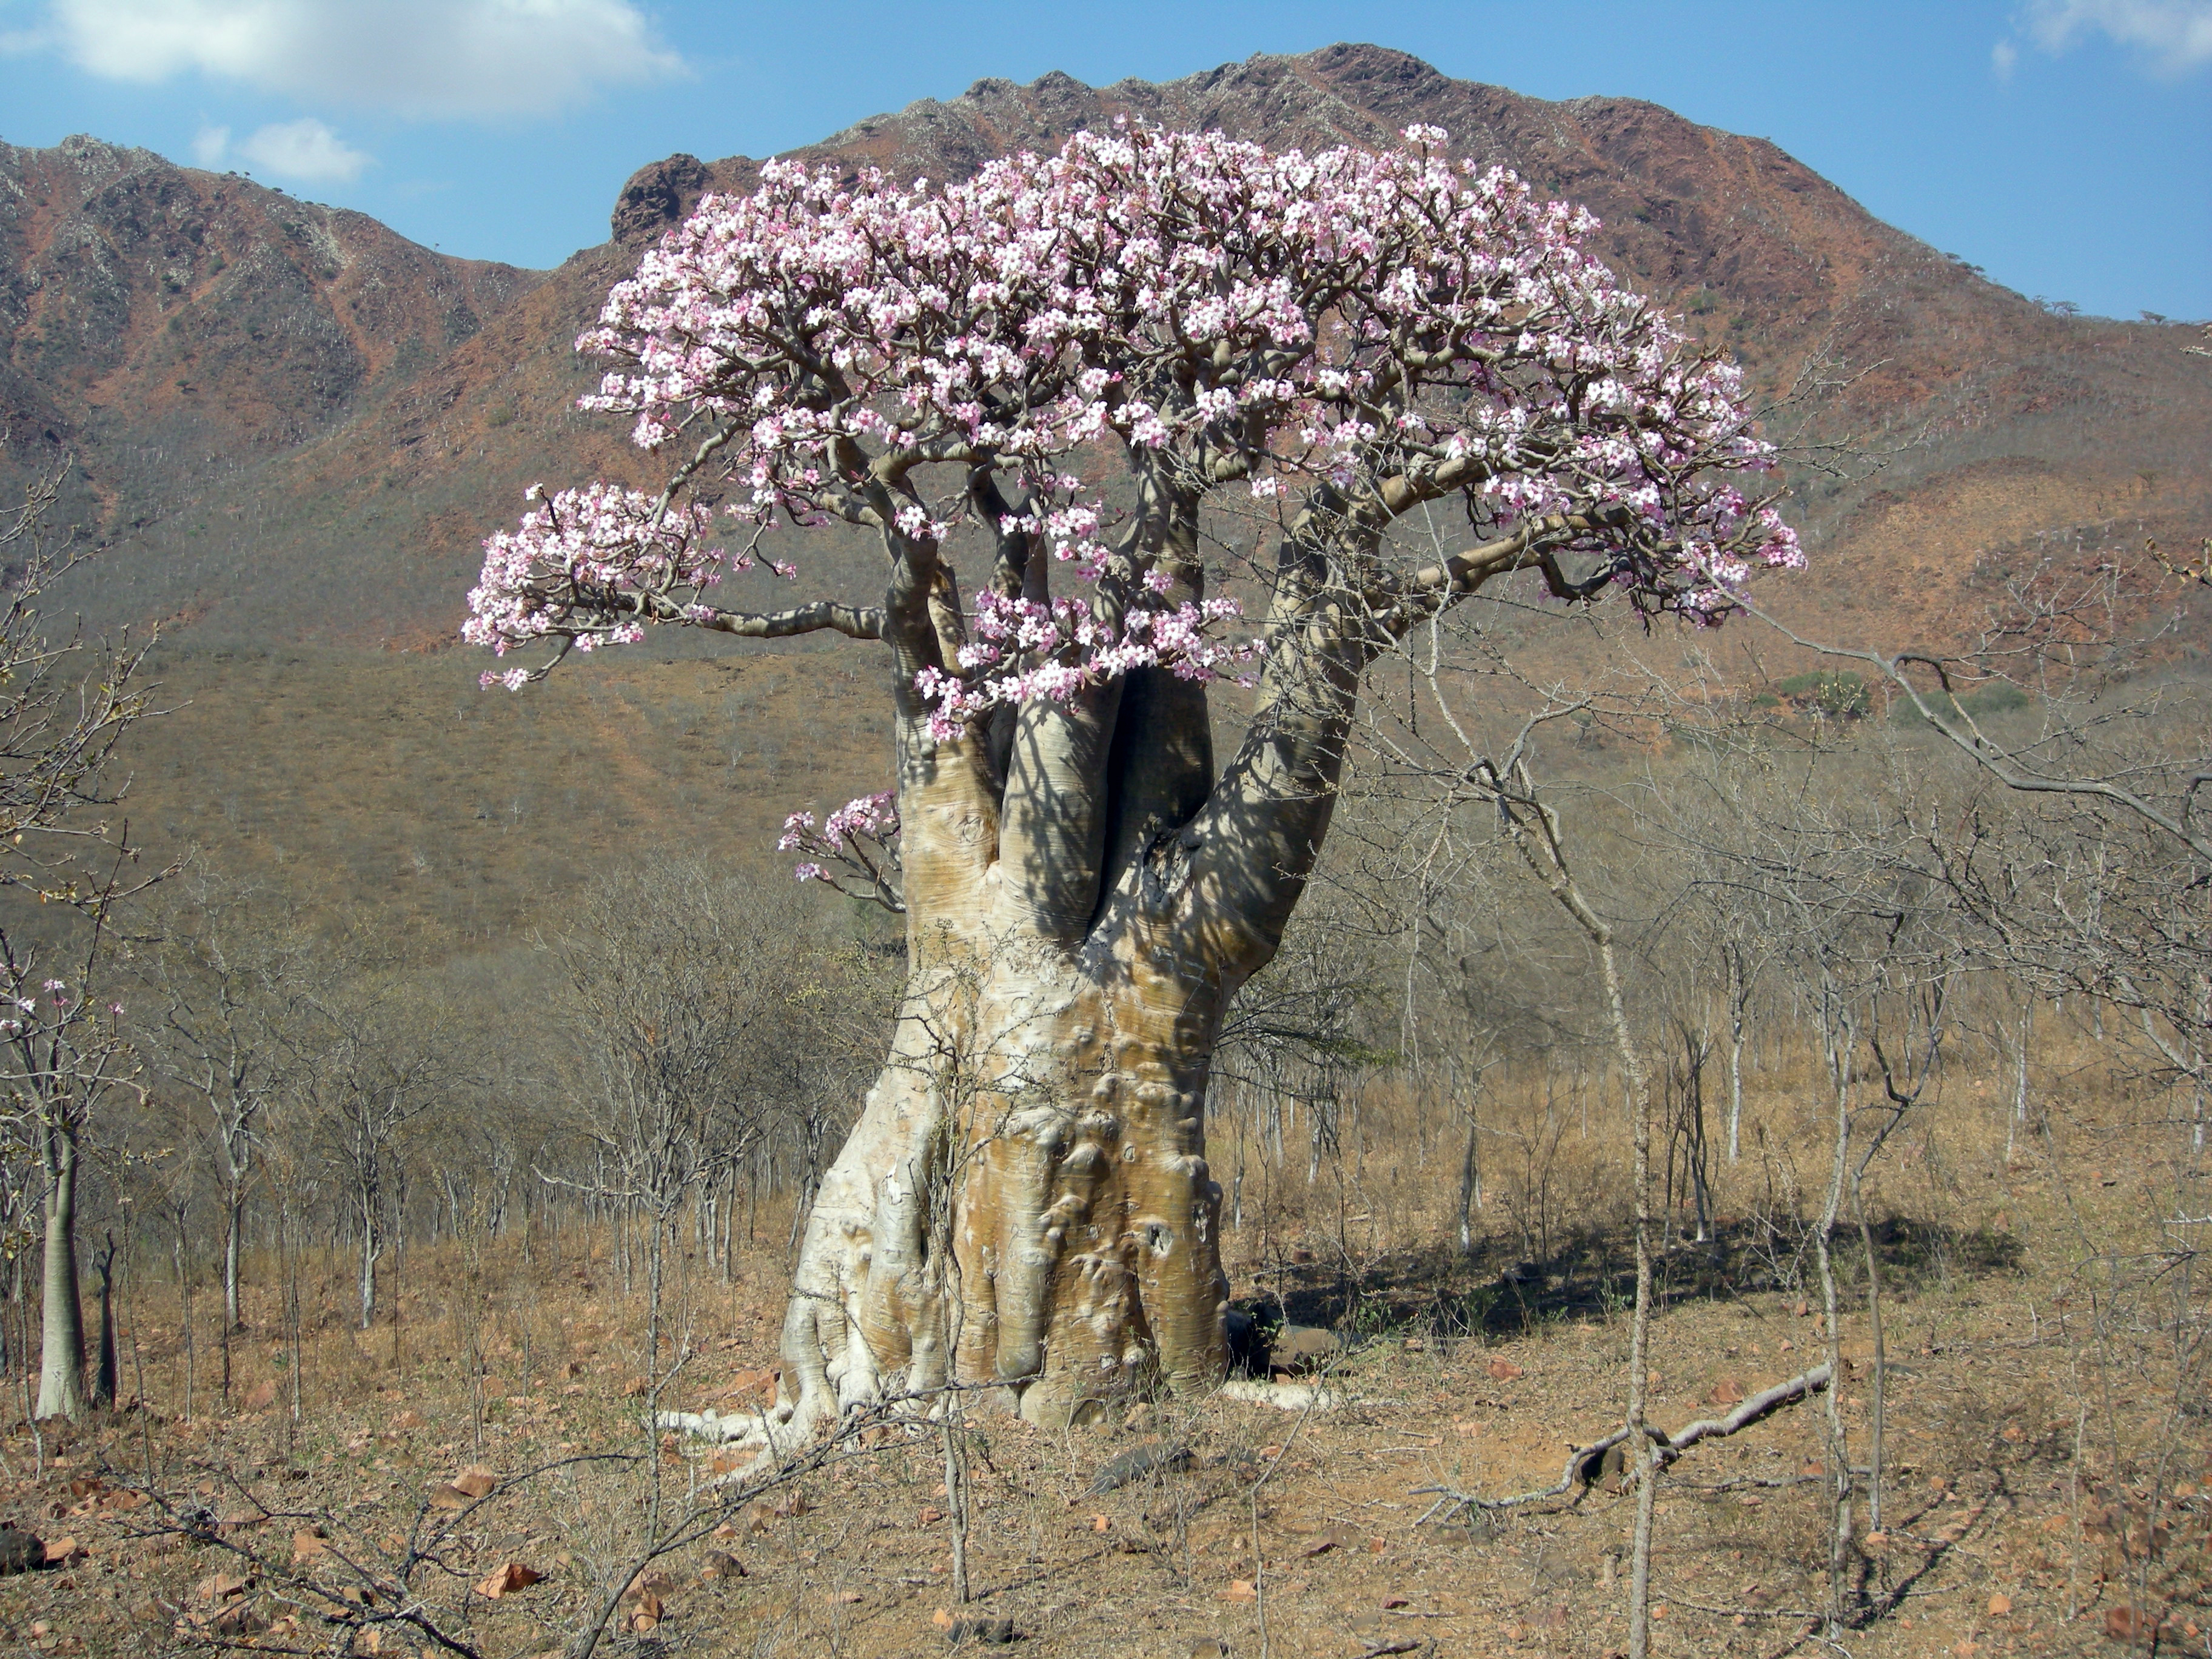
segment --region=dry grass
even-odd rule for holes
[[[1034,1654],[1184,1654],[1207,1638],[1239,1654],[1352,1656],[1409,1639],[1445,1653],[1607,1654],[1620,1644],[1628,1501],[1605,1493],[1466,1523],[1420,1522],[1438,1483],[1492,1497],[1550,1483],[1567,1451],[1615,1421],[1626,1341],[1614,1093],[1598,1078],[1573,1091],[1534,1080],[1492,1090],[1486,1144],[1550,1150],[1490,1163],[1475,1255],[1449,1250],[1458,1166],[1452,1132],[1403,1096],[1372,1090],[1310,1185],[1295,1141],[1280,1171],[1248,1146],[1244,1224],[1228,1234],[1238,1299],[1338,1326],[1356,1339],[1337,1382],[1346,1404],[1303,1416],[1222,1401],[1160,1401],[1102,1428],[1058,1433],[984,1419],[970,1444],[974,1613],[1009,1620]],[[349,1329],[350,1261],[302,1263],[298,1419],[276,1262],[258,1261],[224,1397],[215,1295],[198,1288],[189,1353],[166,1263],[141,1262],[124,1300],[125,1388],[147,1403],[70,1435],[10,1433],[0,1512],[88,1552],[65,1569],[0,1582],[0,1628],[43,1652],[157,1653],[230,1634],[246,1645],[321,1650],[313,1621],[285,1626],[281,1572],[220,1596],[236,1545],[289,1564],[295,1531],[319,1525],[334,1547],[391,1554],[422,1523],[452,1529],[443,1553],[416,1576],[422,1607],[487,1656],[549,1652],[587,1618],[597,1587],[627,1577],[655,1491],[669,1513],[723,1502],[711,1465],[641,1429],[643,1308],[599,1235],[574,1231],[471,1251],[418,1246],[403,1263],[398,1328]],[[1889,1361],[1888,1514],[1853,1569],[1890,1610],[1847,1641],[1869,1656],[2107,1650],[2156,1632],[2159,1651],[2201,1650],[2212,1614],[2207,1529],[2212,1451],[2199,1359],[2204,1298],[2163,1218],[2191,1213],[2197,1170],[2159,1099],[2106,1083],[2071,1053],[2046,1053],[2029,1125],[2007,1125],[2007,1094],[1962,1059],[1943,1098],[1878,1168]],[[706,1518],[715,1533],[653,1565],[660,1621],[610,1638],[634,1653],[913,1654],[944,1649],[950,1547],[939,1437],[887,1425],[788,1490]],[[1815,1092],[1790,1068],[1754,1074],[1745,1161],[1716,1171],[1717,1240],[1670,1248],[1653,1349],[1655,1420],[1669,1427],[1802,1368],[1826,1346],[1799,1241],[1821,1154]],[[1659,1511],[1657,1651],[1774,1655],[1798,1643],[1826,1589],[1824,1451],[1811,1414],[1800,1411],[1693,1453],[1669,1476]],[[744,1396],[775,1363],[787,1217],[763,1209],[732,1284],[696,1253],[678,1265],[670,1305],[690,1356],[659,1403],[690,1407]],[[1109,1455],[1150,1437],[1189,1444],[1194,1466],[1095,1496],[1087,1485]],[[477,1463],[503,1477],[557,1464],[455,1518],[424,1504],[432,1486]],[[1869,1333],[1857,1311],[1841,1328],[1855,1456],[1865,1456]],[[163,1534],[134,1488],[204,1503],[222,1525],[199,1541]],[[470,1588],[510,1559],[546,1577],[495,1602]],[[1222,1125],[1216,1168],[1234,1167],[1236,1130]],[[387,1628],[384,1653],[417,1647]]]

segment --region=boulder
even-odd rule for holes
[[[1321,1371],[1343,1356],[1346,1346],[1335,1333],[1318,1328],[1286,1326],[1278,1332],[1269,1349],[1269,1368],[1275,1372],[1304,1375]]]

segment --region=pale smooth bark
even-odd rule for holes
[[[1104,1402],[1160,1385],[1182,1392],[1214,1387],[1227,1372],[1226,1289],[1218,1247],[1220,1189],[1207,1167],[1203,1109],[1214,1044],[1230,999],[1275,950],[1333,811],[1342,743],[1367,642],[1314,621],[1312,599],[1326,582],[1313,550],[1286,538],[1281,567],[1310,579],[1279,586],[1273,623],[1301,636],[1272,660],[1247,739],[1217,778],[1205,690],[1156,669],[1131,673],[1062,705],[1030,705],[960,739],[932,738],[912,680],[918,668],[950,659],[961,635],[957,596],[932,545],[885,535],[895,553],[884,632],[892,647],[910,979],[889,1060],[817,1195],[802,1240],[782,1348],[793,1388],[759,1432],[781,1445],[883,1390],[892,1373],[908,1392],[961,1382],[987,1385],[977,1404],[1053,1424],[1085,1420]],[[1006,535],[995,582],[1024,592],[1042,583],[1020,536]],[[1195,542],[1192,508],[1147,495],[1160,543]],[[1175,567],[1189,592],[1198,591],[1195,562]]]
[[[1553,550],[1598,526],[1589,515],[1528,520],[1510,535],[1394,581],[1382,574],[1377,549],[1392,518],[1471,481],[1459,465],[1349,501],[1321,486],[1282,533],[1274,555],[1265,665],[1243,742],[1217,774],[1206,688],[1155,667],[1012,709],[950,738],[932,735],[916,674],[952,664],[967,635],[959,592],[936,543],[898,530],[914,455],[868,458],[842,442],[832,457],[849,488],[844,516],[880,533],[891,562],[884,605],[867,620],[890,648],[909,979],[890,1057],[806,1216],[783,1334],[784,1391],[744,1435],[772,1455],[889,1389],[923,1394],[958,1381],[978,1406],[1064,1425],[1142,1389],[1212,1389],[1227,1374],[1227,1284],[1219,1259],[1220,1189],[1207,1164],[1203,1103],[1224,1014],[1241,985],[1273,957],[1329,829],[1363,672],[1394,638],[1498,576],[1532,567],[1566,594]],[[1133,450],[1139,504],[1124,532],[1170,580],[1170,602],[1203,599],[1198,487],[1168,462]],[[1004,595],[1044,599],[1048,567],[980,468],[970,494],[996,541],[990,586]]]
[[[1630,1112],[1636,1289],[1632,1325],[1624,1437],[1632,1451],[1636,1472],[1637,1501],[1632,1546],[1628,1652],[1631,1659],[1645,1659],[1649,1650],[1650,1566],[1659,1462],[1648,1425],[1649,1354],[1653,1292],[1650,1158],[1651,1104],[1649,1076],[1630,1025],[1611,927],[1587,901],[1572,872],[1555,811],[1539,797],[1525,766],[1487,769],[1506,823],[1525,861],[1589,939],[1597,956],[1607,1018],[1627,1091]]]
[[[1848,1016],[1838,1018],[1826,1012],[1832,994],[1825,984],[1820,992],[1824,1003],[1823,1038],[1832,1097],[1832,1133],[1830,1176],[1815,1240],[1827,1358],[1832,1375],[1842,1373],[1838,1292],[1830,1243],[1847,1189],[1851,1124],[1849,1098],[1849,1055],[1855,1034]],[[1828,1390],[1823,1423],[1830,1457],[1831,1517],[1826,1631],[1832,1639],[1843,1629],[1846,1609],[1846,1575],[1854,1523],[1853,1486],[1847,1434],[1841,1411],[1840,1387]]]
[[[88,1408],[83,1349],[83,1330],[75,1231],[79,1149],[74,1127],[49,1115],[41,1122],[42,1150],[46,1177],[44,1218],[42,1341],[40,1387],[34,1414],[39,1418],[82,1419]]]
[[[358,1260],[358,1292],[361,1329],[366,1332],[373,1328],[377,1303],[378,1268],[383,1242],[378,1224],[379,1191],[375,1185],[366,1185],[356,1193],[362,1228]]]
[[[1729,1103],[1727,1124],[1727,1160],[1732,1164],[1739,1161],[1742,1086],[1742,1064],[1748,987],[1740,950],[1732,941],[1723,948],[1728,971],[1729,1058]]]

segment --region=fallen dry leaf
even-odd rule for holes
[[[2129,1605],[2108,1609],[2105,1620],[2105,1634],[2108,1640],[2129,1643],[2148,1643],[2157,1628],[2157,1621],[2138,1608]]]
[[[1746,1396],[1742,1384],[1732,1377],[1719,1382],[1705,1396],[1705,1403],[1719,1406],[1741,1403]]]
[[[1989,1617],[2001,1617],[2008,1614],[2011,1610],[2011,1603],[2008,1597],[2002,1593],[1992,1594],[1987,1603],[1986,1609]]]
[[[1256,1589],[1251,1580],[1233,1580],[1229,1585],[1218,1592],[1217,1599],[1230,1601],[1245,1601],[1256,1600]]]
[[[305,1564],[322,1559],[329,1553],[329,1546],[317,1528],[308,1527],[295,1530],[293,1540],[293,1559],[295,1564]]]
[[[440,1482],[429,1486],[427,1496],[432,1508],[445,1511],[455,1512],[467,1509],[474,1500],[471,1494],[453,1483]]]
[[[469,1467],[454,1477],[451,1484],[472,1499],[480,1499],[489,1494],[498,1486],[498,1478],[493,1471],[480,1465]]]
[[[1524,1375],[1523,1370],[1513,1362],[1501,1358],[1491,1360],[1486,1367],[1488,1374],[1495,1380],[1504,1382],[1515,1380]]]

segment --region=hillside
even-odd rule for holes
[[[2208,515],[2212,379],[2181,351],[2188,330],[2054,315],[1887,225],[1770,143],[1698,126],[1648,103],[1595,97],[1554,104],[1445,76],[1401,52],[1344,45],[1299,58],[1257,58],[1165,84],[980,81],[961,97],[866,120],[798,154],[807,160],[938,178],[963,176],[995,152],[1054,147],[1070,131],[1121,116],[1226,131],[1276,146],[1382,143],[1412,121],[1445,125],[1466,156],[1505,165],[1601,215],[1604,255],[1740,357],[1769,398],[1813,389],[1776,410],[1776,431],[1809,445],[1848,445],[1844,478],[1827,476],[1824,449],[1796,468],[1795,514],[1817,559],[1789,601],[1806,620],[1875,638],[1957,632],[1978,610],[1968,578],[1995,550],[2083,532],[2192,540]],[[306,209],[267,191],[139,160],[88,202],[189,198],[260,216],[258,248],[333,240],[353,262],[256,255],[290,300],[256,354],[216,350],[240,275],[197,276],[175,325],[161,321],[158,273],[130,291],[132,349],[78,396],[106,421],[115,498],[105,530],[116,546],[83,592],[87,611],[105,622],[168,616],[226,639],[437,647],[450,640],[483,533],[510,515],[523,487],[632,466],[616,424],[580,418],[568,405],[593,374],[569,343],[641,246],[709,191],[746,188],[759,163],[674,156],[641,169],[615,204],[611,239],[541,279],[378,243],[370,221]],[[16,371],[38,395],[61,401],[26,340],[17,328]],[[218,433],[229,471],[197,463],[181,434]],[[846,582],[872,580],[858,548],[826,562]],[[211,342],[175,375],[177,336]],[[103,205],[101,224],[151,222]],[[388,295],[372,320],[356,293]]]
[[[746,860],[766,856],[781,813],[879,784],[885,761],[865,690],[880,659],[842,649],[838,741],[823,743],[821,679],[784,661],[821,641],[749,653],[672,633],[518,700],[480,695],[476,658],[450,649],[483,533],[512,517],[526,485],[638,469],[619,423],[577,415],[571,400],[595,375],[570,344],[641,246],[710,189],[744,188],[759,163],[675,156],[641,169],[614,204],[610,240],[544,275],[444,258],[368,220],[86,139],[50,151],[0,150],[7,465],[18,471],[78,456],[71,519],[106,547],[64,597],[95,626],[161,621],[169,715],[134,740],[134,817],[160,851],[198,848],[210,867],[392,904],[449,948],[477,948],[527,924],[548,889],[636,847],[709,845]],[[1826,389],[1777,410],[1782,437],[1851,444],[1832,473],[1808,451],[1792,478],[1813,568],[1770,596],[1788,618],[1828,637],[1937,644],[1967,632],[2005,571],[2053,546],[2096,552],[2149,534],[2185,546],[2212,528],[2212,373],[2181,350],[2191,331],[2053,315],[1874,218],[1771,144],[1696,126],[1650,105],[1599,98],[1553,105],[1443,76],[1403,54],[1344,46],[1297,58],[1257,58],[1164,85],[981,82],[959,98],[865,121],[803,153],[809,160],[947,178],[1008,147],[1042,148],[1118,114],[1232,131],[1276,145],[1381,142],[1414,120],[1446,125],[1467,155],[1506,163],[1603,215],[1605,256],[1674,305],[1777,395],[1808,373]],[[865,538],[823,533],[801,558],[811,584],[854,592],[876,580]],[[1802,666],[1735,629],[1723,657],[1747,678]]]
[[[512,267],[447,258],[414,245],[368,216],[300,202],[239,176],[179,167],[150,153],[76,137],[46,151],[0,145],[0,477],[12,480],[74,460],[70,519],[88,535],[131,549],[216,499],[223,501],[223,534],[240,540],[267,462],[325,436],[370,402],[410,381],[543,279]]]

